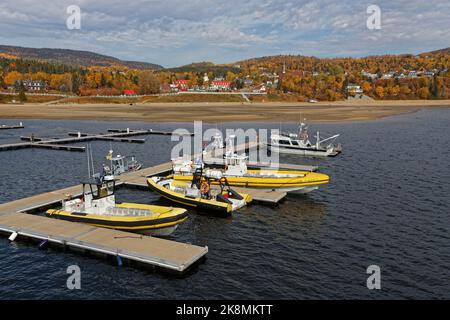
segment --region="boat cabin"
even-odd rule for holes
[[[246,174],[247,172],[247,167],[246,162],[248,157],[245,155],[239,155],[235,153],[227,153],[225,156],[225,173],[226,175],[237,176],[241,176]]]
[[[116,180],[111,177],[98,176],[93,178],[95,180],[82,183],[82,198],[63,200],[62,207],[63,211],[76,212],[80,212],[98,214],[105,211],[107,208],[115,205],[115,197],[114,193]]]

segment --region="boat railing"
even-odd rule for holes
[[[156,213],[150,210],[145,209],[129,208],[111,207],[107,209],[106,215],[117,216],[149,216],[156,215]]]

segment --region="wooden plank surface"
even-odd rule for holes
[[[0,217],[0,230],[7,232],[16,232],[21,235],[38,239],[45,239],[50,242],[63,243],[67,246],[81,248],[97,252],[120,256],[129,259],[181,272],[184,271],[208,252],[208,248],[142,235],[97,227],[39,216],[21,213],[15,213],[1,216]]]
[[[5,203],[0,204],[0,215],[9,213],[20,212],[31,210],[50,204],[59,202],[63,199],[68,195],[77,196],[81,195],[82,189],[82,185],[77,185],[70,187],[56,190],[48,192],[25,198],[20,199]]]

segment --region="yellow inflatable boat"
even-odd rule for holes
[[[214,178],[212,184],[218,184],[221,178],[225,178],[230,186],[249,187],[255,188],[276,189],[280,191],[298,193],[307,193],[316,189],[321,185],[328,183],[330,179],[328,175],[322,173],[306,171],[278,170],[247,170],[246,155],[228,154],[225,158],[225,165],[224,169],[208,168],[203,168],[203,162],[194,163],[191,161],[185,161],[174,164],[173,171],[173,179],[179,181],[191,181],[195,171],[201,171],[203,176],[210,178]]]
[[[186,210],[182,208],[178,208],[132,203],[116,203],[114,192],[114,180],[83,184],[83,198],[67,199],[63,201],[61,209],[51,209],[46,212],[47,216],[69,221],[89,224],[94,226],[141,233],[154,236],[168,236],[176,229],[179,224],[188,218],[188,214]]]
[[[220,189],[213,190],[210,185],[212,180],[199,177],[191,176],[190,181],[179,181],[166,177],[153,177],[147,180],[149,187],[163,197],[178,204],[204,211],[211,213],[216,213],[228,215],[250,203],[252,199],[251,195],[239,193],[218,182]]]

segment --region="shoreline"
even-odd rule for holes
[[[450,108],[450,100],[392,100],[390,101],[348,101],[305,103],[274,102],[258,103],[223,103],[219,102],[211,103],[137,103],[131,106],[127,104],[36,104],[32,103],[20,105],[0,104],[0,119],[36,119],[59,120],[91,120],[114,121],[165,122],[191,122],[195,120],[201,120],[206,123],[227,122],[298,122],[300,117],[305,118],[310,122],[346,122],[374,120],[392,116],[415,112],[425,108]]]

